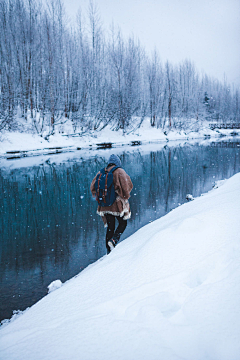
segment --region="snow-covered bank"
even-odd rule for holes
[[[76,277],[68,281],[59,289],[52,292],[9,324],[4,325],[0,330],[0,353],[3,360],[24,359],[72,359],[90,360],[113,359],[130,360],[134,359],[167,360],[183,359],[188,360],[239,360],[240,356],[240,267],[239,263],[240,251],[240,172],[217,188],[201,197],[179,207],[164,217],[146,226],[118,245],[114,251],[88,267]]]
[[[74,136],[66,131],[64,134],[57,133],[49,138],[48,140],[35,134],[15,132],[5,132],[1,134],[0,149],[0,157],[14,158],[47,154],[47,155],[57,153],[86,149],[91,150],[91,149],[101,147],[102,144],[111,143],[110,147],[118,147],[124,145],[137,145],[152,142],[166,142],[174,140],[202,139],[210,137],[215,138],[219,138],[223,136],[231,137],[231,134],[240,135],[240,130],[235,131],[231,130],[210,130],[207,123],[198,131],[182,131],[172,130],[164,133],[162,129],[152,128],[149,121],[145,121],[140,128],[132,132],[123,134],[122,131],[113,131],[109,128],[106,128],[100,132],[95,131],[95,132],[79,136]]]

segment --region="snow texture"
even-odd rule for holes
[[[50,293],[56,290],[62,286],[62,284],[61,280],[56,280],[52,282],[51,282],[49,286],[48,284],[48,293]]]
[[[188,201],[193,201],[194,199],[193,195],[189,194],[188,195],[187,193],[186,198]]]
[[[35,134],[31,134],[26,132],[8,132],[6,131],[1,134],[0,149],[0,157],[29,156],[34,156],[44,154],[51,154],[80,150],[97,148],[99,144],[107,143],[111,142],[113,147],[118,147],[123,145],[144,144],[151,142],[161,142],[165,143],[169,141],[178,140],[200,139],[204,139],[212,137],[220,140],[222,136],[226,139],[232,139],[232,130],[210,130],[209,125],[206,121],[200,131],[194,131],[194,129],[186,131],[179,131],[173,129],[167,133],[161,129],[153,128],[150,124],[150,120],[146,118],[140,128],[126,134],[122,134],[118,131],[112,131],[109,126],[99,132],[90,133],[79,136],[72,136],[72,133],[65,124],[64,134],[57,133],[49,138],[48,140]],[[235,133],[240,135],[240,130]]]
[[[64,283],[62,287],[49,294],[13,321],[0,329],[0,351],[2,360],[64,360],[68,359],[75,360],[147,360],[240,360],[240,241],[240,172],[226,181],[220,187],[175,209],[165,216],[147,225],[119,244],[109,255],[90,265],[76,277]]]

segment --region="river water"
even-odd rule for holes
[[[101,219],[96,213],[97,202],[91,197],[89,187],[92,179],[99,169],[105,166],[110,153],[118,154],[126,171],[131,177],[134,186],[130,200],[132,217],[128,222],[128,226],[121,240],[123,240],[144,225],[164,215],[186,201],[186,195],[191,194],[195,197],[210,190],[217,180],[228,178],[240,171],[240,142],[236,138],[230,141],[211,142],[207,141],[198,144],[170,143],[164,146],[159,144],[94,151],[82,154],[81,151],[61,157],[60,155],[30,160],[35,164],[30,166],[25,160],[14,160],[0,165],[0,276],[0,320],[11,317],[13,310],[23,310],[36,302],[47,294],[47,286],[54,280],[59,279],[63,282],[77,274],[88,265],[105,254],[105,230]]]

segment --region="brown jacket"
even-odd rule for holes
[[[131,217],[131,213],[129,204],[128,200],[130,196],[130,193],[133,187],[132,181],[129,176],[122,168],[117,168],[113,173],[113,180],[115,191],[118,195],[114,203],[110,206],[106,207],[98,206],[97,214],[101,216],[103,220],[105,227],[107,224],[106,219],[104,215],[107,213],[117,216],[124,217],[122,218],[126,220]],[[96,197],[95,185],[95,181],[98,174],[97,173],[92,182],[90,188],[93,196]],[[114,165],[108,169],[110,170],[116,165]]]

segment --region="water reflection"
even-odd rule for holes
[[[75,275],[90,263],[105,254],[104,237],[105,233],[101,219],[96,214],[96,203],[91,197],[89,188],[91,180],[98,170],[105,165],[105,157],[97,156],[89,158],[63,162],[57,165],[49,161],[39,166],[9,170],[5,168],[0,169],[0,234],[1,238],[0,251],[0,319],[9,318],[14,309],[26,309],[46,294],[47,286],[53,280],[60,278],[63,282]],[[147,151],[142,147],[119,153],[123,166],[131,177],[134,185],[131,200],[132,217],[123,238],[125,238],[150,221],[157,219],[185,201],[186,194],[191,193],[194,197],[211,189],[216,180],[227,178],[240,171],[240,144],[236,141],[229,143],[225,142],[194,146],[186,145],[171,148],[167,146],[155,151]]]

